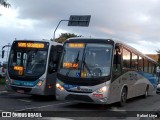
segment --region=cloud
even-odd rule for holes
[[[42,39],[44,38],[49,39],[53,37],[53,32],[57,25],[60,20],[65,19],[69,19],[69,15],[91,15],[91,19],[89,27],[68,27],[66,22],[63,22],[59,27],[56,33],[57,38],[61,32],[69,32],[89,37],[96,37],[117,38],[133,46],[139,50],[144,53],[155,53],[155,50],[158,49],[159,42],[160,36],[159,37],[160,25],[160,13],[159,15],[160,7],[160,1],[158,0],[97,0],[80,0],[82,1],[70,0],[65,1],[63,0],[24,0],[26,1],[18,0],[13,1],[9,0],[13,8],[9,8],[16,14],[14,16],[6,18],[1,15],[0,22],[4,24],[0,24],[0,39],[4,39],[9,42],[15,38],[24,39],[24,38],[31,39]],[[148,45],[147,42],[152,42]]]

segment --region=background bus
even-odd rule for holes
[[[55,89],[57,69],[59,61],[60,56],[62,51],[62,45],[58,43],[55,42],[42,40],[43,41],[25,40],[15,40],[12,45],[9,56],[8,65],[6,75],[6,88],[8,91],[12,91],[20,93],[38,95],[55,95]]]
[[[156,62],[150,58],[144,55],[133,48],[121,42],[116,41],[109,39],[95,39],[89,38],[91,39],[79,38],[72,38],[64,43],[64,49],[62,53],[62,58],[60,63],[60,67],[57,76],[57,82],[56,86],[57,90],[56,97],[60,100],[75,100],[83,102],[97,103],[102,104],[108,104],[116,102],[119,102],[122,107],[125,104],[126,100],[133,97],[142,95],[146,98],[156,87],[156,78],[155,74],[156,70]]]

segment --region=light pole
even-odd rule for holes
[[[55,42],[55,34],[57,29],[62,21],[70,21],[68,20],[60,20],[57,26],[54,31],[53,39]]]
[[[3,46],[2,49],[2,58],[4,58],[4,55],[5,51],[3,49],[6,47],[8,47],[8,49],[6,61],[8,57],[9,47],[11,47],[10,43],[8,43],[8,45]]]
[[[8,59],[9,51],[10,43],[8,43],[8,47],[9,45],[7,52],[6,62]]]
[[[89,25],[90,20],[91,16],[92,15],[71,15],[69,20],[60,20],[57,26],[54,31],[53,38],[54,42],[55,40],[55,36],[56,30],[57,30],[59,26],[62,21],[68,21],[68,26],[77,26],[88,27]]]

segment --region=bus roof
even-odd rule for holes
[[[156,61],[142,53],[129,45],[117,39],[113,39],[112,37],[112,39],[108,38],[109,39],[105,38],[92,38],[78,37],[74,37],[67,39],[66,43],[67,42],[74,42],[78,40],[78,42],[82,41],[82,42],[86,41],[84,42],[90,42],[92,40],[93,41],[94,39],[94,42],[102,41],[106,42],[105,41],[109,40],[114,42],[114,44],[119,44],[126,47],[127,48],[131,51],[140,56],[147,59],[152,62],[157,63]]]

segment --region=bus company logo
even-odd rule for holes
[[[82,88],[78,86],[77,89],[78,91],[87,92],[92,92],[92,89],[86,88]]]
[[[2,117],[11,117],[11,112],[2,112]]]

